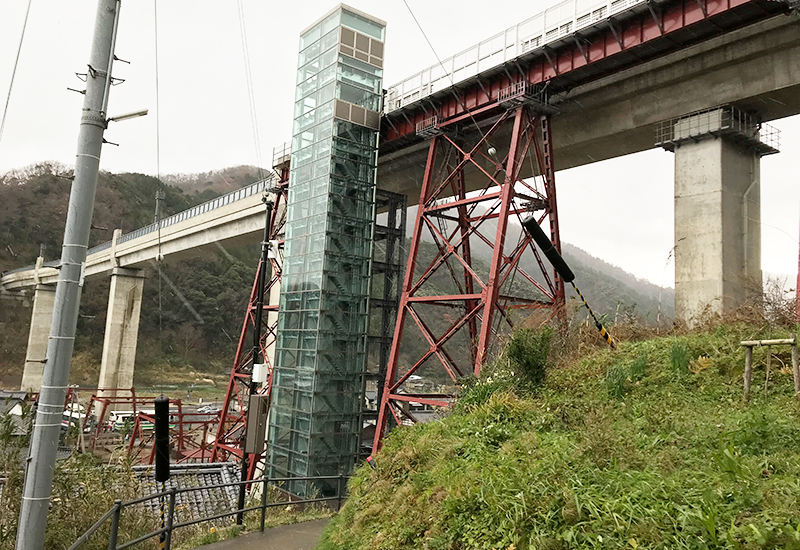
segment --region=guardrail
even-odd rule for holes
[[[274,186],[275,176],[273,175],[263,180],[252,184],[173,215],[162,220],[120,236],[117,242],[119,244],[138,238],[142,236],[170,226],[213,210],[262,192]],[[87,255],[109,248],[113,244],[109,241],[93,248],[88,251]]]
[[[708,137],[718,137],[724,135],[741,142],[758,152],[762,156],[780,152],[780,130],[769,124],[760,122],[755,116],[729,105],[720,105],[661,121],[655,125],[655,146],[671,151],[683,143],[692,143]]]
[[[647,0],[565,0],[542,12],[482,42],[412,76],[388,88],[384,112],[389,113],[492,68],[535,50],[544,50],[545,46],[577,32],[599,24],[604,24],[612,16],[619,15],[639,5],[645,5]]]
[[[277,177],[273,174],[265,179],[203,203],[173,215],[162,220],[158,223],[151,224],[120,236],[117,242],[119,244],[135,239],[186,220],[262,192],[274,187]],[[89,249],[86,257],[111,248],[113,242],[107,241]],[[6,271],[4,275],[32,270],[35,266],[31,265]],[[42,263],[43,267],[51,267],[58,268],[59,260],[55,260]]]
[[[306,476],[286,478],[270,478],[266,476],[259,479],[222,484],[185,488],[176,488],[125,502],[119,500],[93,525],[70,546],[68,550],[76,550],[88,541],[107,521],[111,521],[108,550],[124,550],[158,536],[164,535],[163,550],[170,550],[171,546],[172,533],[179,528],[216,520],[252,511],[260,510],[260,531],[264,531],[267,508],[290,505],[337,501],[337,508],[341,508],[345,494],[347,477],[343,475],[337,476]],[[174,523],[177,494],[262,483],[261,503],[257,506],[251,506],[179,523]],[[122,544],[117,543],[122,509],[143,504],[154,499],[167,499],[167,509],[165,517],[164,526]],[[267,487],[269,483],[286,483],[300,481],[322,481],[325,480],[337,480],[337,492],[335,496],[296,500],[267,503]]]
[[[35,268],[35,265],[30,265],[24,267],[11,269],[4,272],[3,271],[3,275],[32,270]],[[50,260],[52,261],[43,262],[41,267],[48,267],[57,268],[59,264],[59,260]]]

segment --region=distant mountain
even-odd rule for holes
[[[156,368],[190,365],[205,372],[225,372],[230,366],[253,280],[258,254],[258,245],[228,248],[224,256],[169,262],[161,270],[165,281],[160,299],[158,277],[151,268],[146,271],[137,356],[136,384],[146,386]],[[0,271],[33,264],[40,253],[48,260],[57,259],[60,253],[72,174],[70,168],[53,163],[42,163],[25,169],[0,175],[0,265]],[[216,181],[226,181],[237,188],[257,179],[257,170],[241,167],[202,175],[165,177],[166,180],[180,180],[186,191],[143,174],[115,174],[100,172],[89,244],[93,246],[110,239],[116,227],[128,232],[153,222],[156,191],[164,192],[163,215],[168,216],[218,196],[219,192],[213,190]],[[82,295],[71,383],[96,384],[102,347],[109,288],[109,279],[98,277],[86,281]],[[30,310],[19,302],[3,301],[0,305],[0,386],[18,387],[24,361]],[[211,184],[200,190],[208,180]]]
[[[660,308],[662,318],[672,319],[674,315],[674,288],[662,288],[591,255],[585,251],[566,242],[562,242],[563,257],[576,275],[575,281],[590,304],[598,313],[607,315],[612,319],[621,315],[634,316],[648,323],[655,323]],[[471,243],[473,257],[488,265],[492,251],[491,247],[480,239],[472,238]],[[522,257],[520,264],[522,268],[539,282],[544,282],[540,269],[533,255],[529,253]],[[510,253],[519,241],[523,230],[518,223],[513,222],[508,225],[505,248],[506,254]],[[486,220],[481,226],[481,233],[493,242],[497,227],[496,220]],[[452,231],[455,225],[442,221],[441,232]],[[423,234],[423,242],[434,243],[429,231]],[[410,208],[407,219],[413,220],[416,208]],[[568,299],[578,297],[568,285]],[[410,238],[414,227],[409,222],[406,235]],[[544,259],[547,268],[551,271],[551,266]]]
[[[563,256],[576,275],[576,283],[593,308],[608,315],[612,319],[620,314],[632,314],[649,322],[655,322],[660,307],[662,318],[674,319],[674,289],[669,287],[660,287],[648,281],[640,279],[618,267],[593,256],[583,250],[568,243],[562,243]],[[571,291],[571,296],[577,296]]]
[[[163,176],[163,181],[168,184],[181,189],[184,193],[191,194],[196,192],[201,193],[209,191],[219,194],[225,194],[265,178],[271,171],[248,165],[234,167],[202,173],[186,174],[174,174]]]
[[[149,271],[144,293],[137,358],[137,385],[148,382],[147,373],[166,365],[173,367],[188,365],[202,371],[226,372],[233,355],[258,256],[258,248],[254,245],[228,250],[227,256],[171,263],[163,269],[171,284],[163,285],[162,301],[158,299],[157,275]],[[68,167],[45,163],[0,176],[0,271],[32,264],[41,252],[49,261],[59,256],[72,173]],[[257,180],[261,175],[256,167],[244,166],[202,174],[165,176],[173,185],[164,185],[155,178],[140,174],[100,174],[89,246],[109,240],[115,227],[127,231],[152,223],[156,191],[166,191],[163,213],[167,216]],[[660,289],[565,243],[564,256],[576,274],[578,284],[596,311],[611,316],[632,313],[653,323],[657,314]],[[95,381],[102,345],[109,281],[100,278],[87,281],[83,293],[76,346],[76,361],[71,380],[75,384]],[[12,302],[4,302],[0,307],[0,383],[13,388],[21,376],[30,310]],[[464,269],[452,262],[432,276],[427,291],[431,294],[456,294],[464,283]],[[459,315],[457,309],[418,304],[415,308],[434,333],[441,336]],[[486,281],[492,248],[476,238],[473,247],[473,270]],[[461,363],[468,360],[469,339],[463,334],[449,342],[445,350]],[[425,352],[429,347],[423,335],[403,345],[404,360]],[[428,236],[421,247],[418,270],[431,264],[438,251]],[[669,318],[673,317],[673,289],[663,289],[662,312]],[[508,282],[513,289],[535,297],[536,291],[519,276]],[[507,234],[507,252],[517,243],[523,228],[512,223]],[[530,254],[521,261],[524,270],[540,281],[539,268]],[[495,221],[486,221],[482,233],[492,241],[496,230]],[[414,220],[414,209],[409,210],[408,220]],[[447,231],[447,222],[443,221],[442,230]]]

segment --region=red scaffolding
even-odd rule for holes
[[[195,412],[187,413],[182,412],[181,400],[170,399],[169,432],[170,438],[170,448],[176,463],[187,462],[207,462],[211,455],[212,436],[215,432],[218,425],[219,413],[213,415]],[[128,455],[144,464],[154,464],[155,460],[154,430],[155,420],[155,414],[138,410],[127,445]]]
[[[400,424],[416,421],[415,408],[445,407],[451,403],[459,379],[468,374],[478,375],[499,335],[514,327],[515,310],[547,308],[558,313],[564,304],[564,285],[556,273],[546,268],[530,237],[521,228],[521,220],[533,213],[541,225],[547,218],[552,242],[560,252],[560,247],[551,136],[549,117],[533,105],[530,85],[516,85],[503,94],[505,112],[489,120],[441,124],[435,116],[417,125],[417,134],[430,138],[427,157],[389,363],[383,389],[373,447],[377,451],[389,423]],[[524,162],[531,162],[539,176],[523,181],[518,177]],[[491,260],[488,267],[475,259],[478,246],[491,249]],[[529,254],[538,273],[523,270],[520,260]],[[514,218],[518,223],[516,245],[506,238]],[[424,267],[420,260],[433,249],[433,260]],[[442,292],[447,278],[452,293]]]

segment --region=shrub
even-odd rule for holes
[[[672,344],[670,352],[671,364],[673,371],[680,373],[684,373],[688,372],[690,361],[689,350],[687,344],[684,342],[679,341]]]
[[[630,368],[630,376],[631,380],[636,381],[643,379],[646,373],[647,366],[648,362],[648,358],[645,352],[635,358]]]
[[[514,333],[506,349],[506,355],[513,369],[519,371],[521,379],[530,390],[542,386],[545,380],[548,358],[553,331],[550,327],[546,327],[539,332],[529,329],[521,329]]]
[[[626,392],[626,387],[625,387],[628,376],[628,370],[620,366],[612,366],[607,372],[605,378],[606,387],[609,397],[616,398],[620,398],[624,396]]]

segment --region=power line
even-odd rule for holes
[[[255,149],[256,151],[256,159],[258,166],[260,180],[264,180],[263,166],[258,127],[254,93],[253,88],[252,75],[247,38],[244,10],[242,0],[238,0],[237,4],[238,8],[240,34],[243,56],[246,81],[251,121]]]
[[[451,86],[450,90],[453,96],[467,115],[469,116],[476,128],[486,142],[491,145],[485,135],[467,107],[455,91],[455,83],[451,74],[444,66],[438,54],[408,3],[407,0],[403,0],[404,3],[410,14],[429,46],[431,50],[436,58],[438,63],[450,81]]]
[[[160,183],[160,129],[159,78],[159,66],[158,62],[159,58],[158,51],[158,28],[157,5],[157,0],[153,0],[154,14],[154,54],[155,84],[156,120],[156,166],[157,178]]]
[[[157,248],[156,265],[158,277],[158,321],[159,343],[160,382],[163,387],[165,381],[163,351],[163,295],[162,280],[164,276],[162,269],[163,260],[161,234],[161,201],[167,197],[161,181],[160,164],[160,103],[158,51],[158,21],[157,0],[153,0],[154,30],[154,56],[156,116],[156,160],[157,188],[155,200],[155,222],[157,226]]]
[[[26,30],[30,9],[33,0],[29,0],[27,6],[18,48],[12,73],[7,96],[3,113],[2,121],[0,121],[0,142],[2,139],[9,105],[19,60]]]

